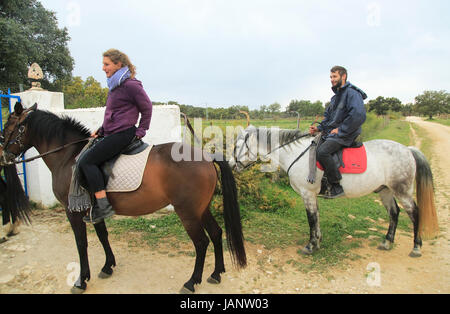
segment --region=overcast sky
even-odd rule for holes
[[[74,76],[93,76],[106,87],[106,80],[102,69],[102,53],[110,48],[117,48],[128,54],[137,68],[138,78],[153,101],[173,101],[198,106],[219,106],[246,105],[254,109],[277,102],[286,107],[292,99],[300,99],[328,101],[332,95],[329,79],[329,69],[335,65],[343,65],[349,72],[349,80],[367,93],[370,100],[380,96],[399,98],[403,103],[414,102],[414,97],[426,90],[450,90],[450,0],[403,0],[387,1],[345,0],[341,1],[331,0],[308,1],[298,0],[111,0],[40,0],[45,8],[55,12],[61,27],[67,27],[71,38],[69,48],[75,61]]]

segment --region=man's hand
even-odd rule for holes
[[[98,136],[98,130],[94,132],[91,134],[92,139],[93,138],[97,138]]]
[[[312,125],[309,127],[309,131],[310,135],[314,135],[318,132],[319,132],[318,128],[316,126]]]
[[[338,128],[336,128],[334,129],[329,133],[332,134],[338,134]]]

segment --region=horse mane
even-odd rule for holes
[[[304,132],[297,129],[293,130],[287,129],[278,129],[277,132],[279,136],[279,141],[278,145],[281,146],[286,145],[299,139],[304,137],[309,136],[309,132]],[[272,129],[268,128],[254,128],[253,131],[257,133],[258,143],[261,138],[266,138],[267,143],[266,143],[268,151],[272,150],[271,144],[272,146],[271,136],[272,138]]]
[[[59,117],[55,114],[48,111],[36,110],[28,115],[24,122],[27,126],[29,132],[30,132],[42,140],[53,141],[57,141],[61,144],[64,144],[67,139],[68,135],[77,135],[81,137],[89,137],[91,133],[89,129],[73,118],[66,116]]]

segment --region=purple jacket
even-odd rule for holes
[[[109,92],[106,104],[106,107],[103,124],[100,130],[100,134],[107,136],[127,129],[136,125],[139,117],[139,113],[142,115],[135,135],[139,137],[144,137],[149,127],[152,114],[152,103],[144,90],[141,81],[134,79],[126,79],[120,86]]]

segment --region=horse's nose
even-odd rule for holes
[[[4,155],[3,147],[0,147],[0,166],[5,166],[7,164]]]

